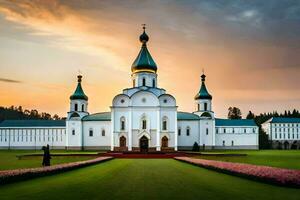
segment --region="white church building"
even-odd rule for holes
[[[139,39],[142,44],[140,52],[131,67],[131,73],[132,87],[125,89],[113,98],[110,112],[103,112],[92,114],[88,113],[88,98],[82,88],[82,75],[78,76],[77,90],[70,96],[70,110],[65,121],[47,120],[6,120],[0,123],[0,148],[21,149],[38,149],[47,144],[56,149],[102,149],[116,151],[134,151],[141,152],[191,150],[196,142],[201,148],[210,149],[258,149],[258,127],[253,120],[243,119],[239,120],[217,119],[213,111],[212,98],[207,89],[205,83],[206,76],[202,73],[201,80],[201,87],[194,99],[195,109],[194,113],[179,112],[175,97],[167,93],[165,89],[159,88],[157,76],[157,66],[146,47],[149,38],[144,29]]]

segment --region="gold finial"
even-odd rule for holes
[[[82,80],[82,75],[81,70],[78,70],[78,76],[77,76],[79,84]]]
[[[146,24],[142,24],[142,27],[145,32],[146,26]]]

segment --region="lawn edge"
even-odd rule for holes
[[[52,166],[46,167],[33,168],[17,169],[0,171],[0,185],[2,185],[30,179],[56,174],[73,170],[89,166],[107,161],[114,159],[113,157],[99,157],[94,159],[82,161],[60,164]]]

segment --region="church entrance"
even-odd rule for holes
[[[121,136],[120,139],[120,147],[126,147],[126,138],[123,136]]]
[[[165,135],[162,139],[162,147],[168,147],[168,139]]]
[[[140,142],[140,151],[145,153],[148,152],[148,145],[149,147],[148,143],[149,141],[147,137],[146,136],[142,136],[144,137],[141,137]]]

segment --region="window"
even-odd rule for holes
[[[234,141],[231,141],[231,146],[234,146]]]
[[[135,79],[133,79],[133,87],[135,87]]]
[[[189,136],[190,134],[190,128],[188,126],[186,129],[186,135]]]
[[[217,127],[216,129],[216,133],[217,135],[219,131]]]
[[[244,133],[246,133],[246,129],[244,129]]]
[[[79,104],[75,103],[74,108],[75,111],[78,111],[78,105]]]
[[[167,120],[165,118],[163,121],[163,127],[162,128],[163,130],[167,130]]]
[[[225,145],[225,141],[224,139],[222,143],[223,145],[224,147]]]
[[[224,133],[226,133],[226,128],[224,128]]]
[[[232,131],[233,129],[232,133],[235,133],[235,129],[233,127]]]
[[[253,128],[253,132],[254,134],[256,130],[254,129],[256,128]]]
[[[197,104],[197,109],[199,112],[200,108],[200,104]]]
[[[207,111],[207,103],[205,101],[204,106],[204,111]]]
[[[142,121],[142,128],[143,130],[147,129],[147,122],[144,118]]]
[[[105,132],[104,128],[101,132],[101,135],[104,136],[105,136]]]
[[[181,128],[178,128],[178,136],[182,135],[181,134]]]
[[[152,82],[152,87],[155,87],[156,86],[155,81],[155,79],[153,79]]]
[[[93,135],[93,130],[91,128],[89,131],[89,136],[92,137]]]
[[[144,77],[142,80],[142,86],[146,86],[146,79]]]
[[[121,117],[120,121],[121,125],[120,130],[125,130],[125,118],[123,117]]]
[[[84,113],[84,104],[82,104],[82,108],[81,108]]]
[[[206,127],[206,135],[208,135],[209,131],[208,127],[207,129]]]
[[[73,129],[72,131],[72,135],[75,135],[75,130]]]

